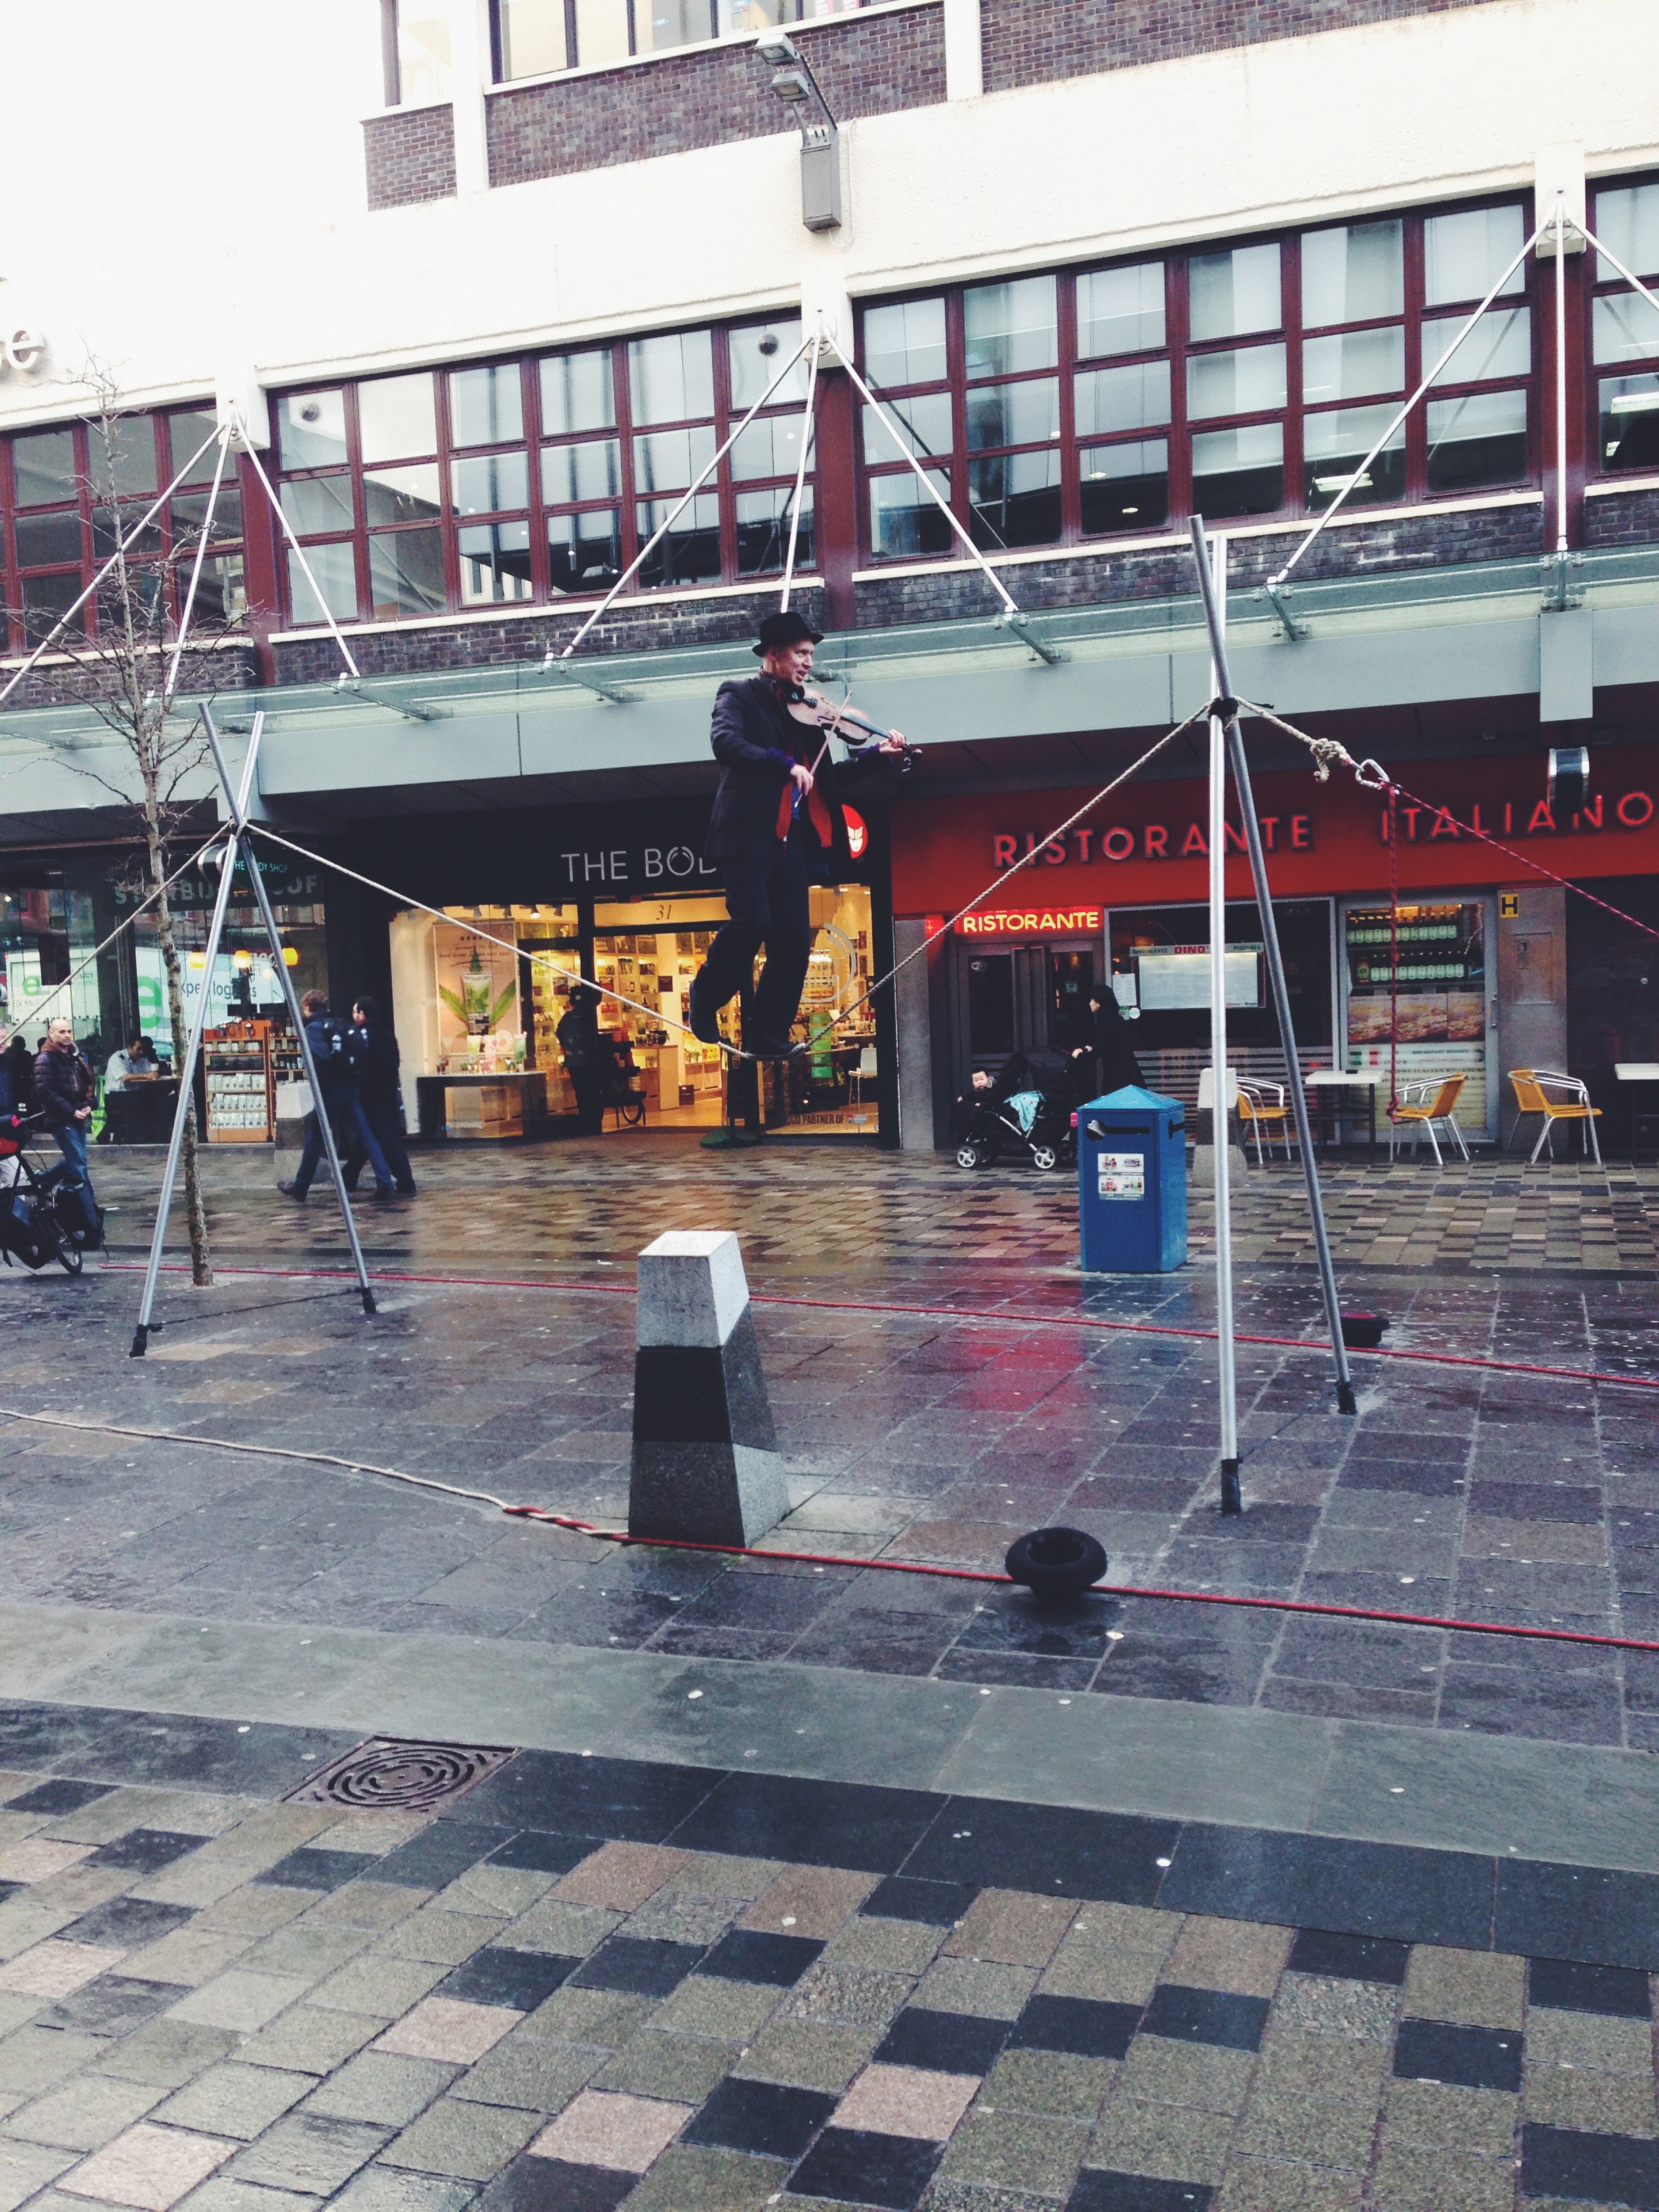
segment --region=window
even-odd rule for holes
[[[301,539],[315,587],[290,548],[287,576],[289,618],[305,626],[327,619],[391,621],[465,609],[603,594],[669,517],[740,416],[759,399],[800,341],[796,319],[663,333],[508,362],[392,376],[282,395],[276,404],[282,506]],[[706,486],[686,506],[639,571],[639,587],[690,586],[781,573],[793,520],[807,370],[798,362]],[[815,554],[811,453],[797,530],[796,568],[810,569]]]
[[[1659,312],[1621,278],[1606,257],[1598,257],[1591,313],[1591,350],[1595,370],[1595,470],[1608,474],[1659,471]],[[1632,274],[1659,289],[1659,182],[1601,190],[1595,196],[1591,228]]]
[[[495,82],[504,84],[570,68],[605,66],[630,58],[729,37],[752,36],[764,28],[851,11],[866,0],[492,0],[492,34]],[[405,6],[422,4],[420,0],[402,0]]]
[[[214,410],[205,408],[116,417],[106,435],[101,422],[79,422],[23,432],[0,442],[0,643],[13,650],[27,650],[49,634],[155,499],[214,431]],[[140,599],[164,596],[175,617],[205,523],[217,453],[210,444],[174,495],[128,552],[140,572]],[[246,607],[240,486],[234,463],[220,491],[198,589],[192,625],[198,635],[211,635],[239,619]],[[101,606],[89,604],[76,617],[73,635],[93,640],[113,609],[106,588]]]
[[[443,0],[382,0],[382,46],[386,103],[388,107],[443,101],[451,96],[451,50],[449,11]]]
[[[957,518],[982,548],[1041,546],[1163,530],[1195,511],[1212,522],[1316,513],[1346,490],[1347,505],[1394,503],[1527,482],[1531,467],[1528,392],[1534,373],[1530,266],[1522,257],[1527,211],[1511,204],[1329,226],[1285,237],[872,304],[861,316],[862,365],[885,410],[904,429]],[[873,407],[861,410],[865,550],[873,562],[922,557],[952,550],[951,531],[907,466]],[[1654,368],[1633,394],[1615,394],[1633,414],[1651,384],[1659,418],[1659,313],[1635,318],[1626,287],[1619,313]],[[1444,356],[1430,402],[1397,430],[1390,423],[1416,380]],[[1626,218],[1659,261],[1659,205]],[[1453,343],[1470,312],[1501,278],[1504,289],[1466,337]]]

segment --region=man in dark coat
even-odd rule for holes
[[[367,1139],[372,1135],[393,1174],[398,1195],[414,1195],[416,1188],[404,1138],[399,1092],[400,1053],[394,1030],[384,1021],[379,1000],[366,996],[354,1004],[352,1028],[346,1039],[346,1053],[356,1080],[362,1118],[366,1126],[343,1161],[343,1175],[348,1192],[355,1190],[362,1169],[370,1158]]]
[[[325,1111],[342,1164],[361,1146],[376,1177],[376,1197],[392,1199],[396,1194],[393,1176],[377,1139],[364,1121],[356,1073],[348,1054],[345,1031],[331,1015],[326,994],[315,989],[306,993],[301,1003],[307,1036],[316,1066],[320,1093],[305,1122],[305,1142],[299,1167],[292,1182],[280,1182],[277,1188],[285,1195],[303,1203],[325,1150],[319,1113]]]
[[[840,790],[872,776],[896,776],[905,748],[898,732],[836,768],[830,760],[820,727],[792,720],[787,707],[810,673],[813,647],[822,636],[794,612],[766,616],[753,651],[761,658],[762,673],[719,687],[710,739],[721,769],[705,851],[723,866],[729,921],[718,932],[689,995],[689,1026],[702,1042],[720,1042],[716,1016],[750,973],[755,955],[764,944],[768,960],[755,993],[753,1032],[744,1036],[744,1048],[758,1058],[787,1058],[811,949],[811,886],[847,880],[853,868]]]
[[[88,1206],[94,1203],[88,1166],[88,1134],[95,1093],[95,1082],[90,1065],[76,1046],[70,1021],[65,1017],[52,1019],[33,1067],[34,1099],[71,1170],[71,1179],[85,1185]]]
[[[594,987],[584,982],[573,987],[568,1008],[554,1031],[576,1100],[579,1134],[600,1133],[604,1125],[604,1105],[596,1014],[601,995]]]
[[[1130,1085],[1145,1087],[1144,1078],[1130,1042],[1127,1024],[1109,984],[1103,994],[1092,994],[1089,1002],[1093,1030],[1093,1048],[1079,1048],[1073,1059],[1091,1058],[1098,1068],[1101,1096]]]

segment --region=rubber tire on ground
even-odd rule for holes
[[[1027,1585],[1039,1598],[1079,1595],[1103,1578],[1109,1565],[1106,1550],[1094,1536],[1085,1532],[1057,1526],[1030,1532],[1010,1547],[1005,1559],[1005,1570],[1012,1580]]]
[[[955,1157],[957,1166],[965,1170],[975,1170],[981,1164],[980,1152],[978,1146],[970,1143],[963,1143],[957,1147]]]
[[[1040,1146],[1034,1148],[1031,1156],[1033,1167],[1036,1171],[1045,1173],[1054,1172],[1060,1166],[1060,1156],[1056,1147],[1047,1146]]]
[[[80,1275],[83,1265],[83,1251],[74,1236],[59,1220],[54,1206],[46,1209],[46,1218],[57,1258],[65,1272],[72,1275]]]

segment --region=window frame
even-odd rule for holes
[[[1237,529],[1314,520],[1328,502],[1309,497],[1305,429],[1310,416],[1379,405],[1396,409],[1422,379],[1424,325],[1431,320],[1466,315],[1479,301],[1429,303],[1425,297],[1425,224],[1434,217],[1516,206],[1526,237],[1533,226],[1531,194],[1515,191],[1414,208],[1367,210],[1340,221],[1063,264],[1052,271],[1057,284],[1058,368],[969,380],[963,356],[964,300],[975,283],[873,295],[858,303],[858,365],[868,378],[866,322],[871,310],[941,298],[945,313],[946,363],[944,379],[873,388],[884,404],[947,393],[952,410],[951,511],[965,530],[975,531],[968,495],[967,402],[976,386],[1057,374],[1060,378],[1060,530],[1054,539],[1009,548],[1022,556],[1179,537],[1193,511],[1193,437],[1273,422],[1282,425],[1282,483],[1279,505],[1256,512],[1206,515],[1212,529]],[[1529,321],[1527,372],[1480,378],[1448,376],[1407,418],[1403,488],[1399,496],[1344,502],[1344,516],[1393,513],[1540,486],[1544,309],[1549,305],[1535,253],[1527,255],[1518,289],[1494,306],[1524,307]],[[1304,324],[1302,295],[1302,240],[1316,232],[1397,220],[1403,232],[1401,311],[1328,324]],[[1427,421],[1429,404],[1518,390],[1526,393],[1526,455],[1523,473],[1501,483],[1430,490]],[[1280,306],[1277,328],[1194,341],[1190,337],[1189,270],[1194,258],[1264,245],[1279,249]],[[1113,355],[1079,356],[1079,282],[1090,273],[1162,262],[1164,282],[1164,343]],[[1163,523],[1085,532],[1083,526],[1083,453],[1167,438],[1167,511]],[[1403,381],[1392,393],[1306,403],[1304,349],[1309,337],[1356,335],[1403,325]],[[1276,343],[1285,349],[1284,404],[1194,418],[1189,404],[1188,364],[1207,356]],[[1097,370],[1168,362],[1170,380],[1169,423],[1081,435],[1078,430],[1078,379]],[[939,552],[882,554],[875,548],[871,486],[876,478],[908,470],[908,464],[866,452],[861,410],[856,440],[859,568],[878,574],[915,562],[963,557],[960,538]]]
[[[747,331],[779,331],[781,352],[799,322],[797,310],[690,326],[710,336],[714,413],[641,424],[635,422],[628,350],[634,342],[682,334],[681,327],[643,331],[569,345],[441,363],[431,368],[273,390],[270,398],[276,492],[290,483],[344,477],[350,484],[350,527],[297,532],[303,548],[351,543],[357,611],[335,619],[355,625],[447,619],[535,607],[543,611],[601,599],[615,578],[574,592],[554,587],[549,524],[557,517],[616,512],[622,569],[631,565],[648,534],[640,527],[640,509],[650,501],[673,505],[680,491],[655,492],[639,487],[635,441],[647,434],[708,429],[718,448],[748,410],[732,400],[731,344]],[[404,461],[363,464],[359,392],[374,383],[422,373],[433,377],[436,455],[410,455],[410,464],[436,461],[441,507],[435,519],[369,524],[365,481],[374,467],[401,467]],[[426,615],[378,615],[371,601],[370,547],[374,538],[435,526],[442,532],[446,607]],[[736,501],[739,495],[793,486],[794,474],[735,482],[729,453],[701,495],[718,500],[719,574],[690,580],[629,579],[628,597],[763,584],[781,571],[781,548],[777,568],[742,573]],[[462,599],[459,534],[469,527],[520,520],[529,525],[529,596],[483,602]],[[478,368],[517,368],[523,429],[520,438],[461,447],[454,438],[450,375]],[[540,375],[544,361],[594,352],[608,353],[612,421],[610,426],[564,432],[546,428]],[[289,468],[282,459],[281,410],[308,393],[342,393],[345,459]],[[463,516],[453,511],[453,465],[457,460],[521,453],[526,455],[528,505]],[[617,441],[617,495],[569,500],[546,497],[542,459],[548,448],[579,446],[601,438]],[[816,521],[822,502],[816,451],[807,470],[797,575],[817,574]],[[289,552],[278,581],[279,617],[285,629],[312,630],[326,623],[295,616]],[[799,398],[770,403],[756,421],[801,419],[805,401]]]
[[[689,52],[716,44],[751,46],[758,32],[770,23],[757,22],[738,32],[720,28],[720,0],[707,0],[711,27],[707,37],[659,46],[641,44],[642,31],[649,28],[647,0],[615,0],[615,4],[627,15],[627,54],[594,64],[584,63],[580,54],[578,0],[562,0],[565,62],[555,70],[508,76],[504,73],[507,46],[501,22],[502,0],[489,0],[488,11],[491,89],[501,90],[588,70],[623,66],[633,62]],[[777,28],[835,19],[819,13],[811,0],[770,0],[777,9]],[[883,0],[833,0],[834,15],[847,15],[883,4]],[[383,0],[383,6],[394,9],[398,0]]]
[[[21,657],[33,650],[52,623],[35,635],[29,628],[23,600],[27,582],[60,578],[75,581],[70,600],[88,586],[110,556],[99,547],[94,520],[106,503],[93,481],[90,446],[96,419],[79,416],[21,426],[0,437],[0,653]],[[74,498],[21,506],[16,496],[15,443],[40,433],[70,433],[73,442]],[[119,421],[149,425],[156,472],[153,491],[116,495],[121,529],[128,528],[171,483],[196,440],[174,460],[170,425],[178,418],[210,416],[214,401],[208,398],[165,407],[120,410]],[[156,566],[165,580],[169,621],[175,626],[186,583],[180,573],[194,544],[174,516],[178,501],[205,495],[212,482],[211,453],[202,462],[207,472],[199,482],[182,485],[161,507],[154,523],[157,543],[148,551],[130,556],[132,567]],[[22,562],[18,556],[18,522],[72,515],[79,526],[79,559]],[[252,611],[245,485],[239,461],[226,471],[223,485],[242,501],[240,526],[234,535],[215,536],[206,559],[236,556],[241,562],[244,613]],[[66,641],[86,651],[98,648],[102,593],[94,593],[80,612]]]
[[[1604,379],[1651,374],[1659,379],[1659,350],[1646,363],[1600,364],[1595,359],[1595,322],[1596,304],[1604,298],[1622,295],[1638,300],[1641,296],[1616,275],[1606,280],[1600,278],[1596,251],[1588,246],[1581,258],[1584,274],[1576,296],[1571,288],[1568,294],[1569,345],[1573,345],[1572,318],[1576,304],[1579,309],[1577,357],[1582,364],[1583,394],[1582,431],[1586,464],[1583,473],[1587,481],[1607,487],[1642,483],[1659,476],[1659,460],[1623,470],[1608,468],[1602,447],[1600,405],[1601,386]],[[1589,186],[1588,222],[1591,232],[1599,232],[1601,195],[1645,185],[1659,188],[1659,172],[1649,170],[1592,179]],[[1628,265],[1658,295],[1659,272],[1644,270],[1632,259]]]

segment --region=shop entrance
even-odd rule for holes
[[[984,1067],[995,1075],[1012,1055],[1044,1048],[1069,1052],[1092,1041],[1089,1000],[1096,988],[1097,948],[1086,943],[1028,944],[994,948],[958,939],[957,969],[958,1004],[956,1030],[961,1063],[957,1072],[957,1088],[963,1088],[973,1068]]]
[[[686,1030],[688,990],[726,914],[723,896],[705,892],[649,900],[449,906],[440,918],[418,910],[396,915],[390,924],[394,1012],[412,1121],[417,1078],[447,1079],[444,1124],[450,1137],[498,1138],[531,1133],[543,1110],[555,1122],[578,1111],[557,1030],[570,1010],[575,979],[585,975],[607,994],[596,1014],[606,1131],[714,1128],[726,1117],[727,1056]],[[793,1036],[810,1048],[768,1086],[768,1127],[873,1138],[879,1124],[874,1008],[860,1003],[872,980],[872,893],[866,884],[815,887],[811,895],[816,937]],[[720,1016],[726,1042],[739,1042],[739,1008],[735,1001]]]

